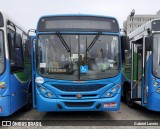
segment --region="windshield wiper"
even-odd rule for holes
[[[93,46],[98,39],[102,33],[98,33],[90,44],[87,49],[88,52]]]
[[[67,52],[71,52],[71,51],[67,44],[60,33],[56,32],[58,33],[56,33],[58,37],[61,41],[63,45],[67,51]]]

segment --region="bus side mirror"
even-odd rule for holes
[[[16,34],[14,37],[15,39],[14,48],[20,48],[22,43],[22,39],[20,34]]]
[[[145,40],[145,50],[148,51],[152,51],[153,38],[152,36],[148,36],[150,37],[146,37]]]
[[[129,37],[127,36],[121,36],[121,44],[122,58],[122,62],[125,62],[125,50],[129,50],[130,48]]]

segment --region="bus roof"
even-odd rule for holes
[[[129,34],[128,35],[130,39],[138,35],[139,34],[140,34],[150,29],[152,32],[153,28],[153,24],[152,24],[154,21],[158,21],[160,24],[160,18],[158,19],[154,19],[150,21],[149,21],[141,26],[141,27],[138,28]],[[160,30],[159,29],[159,31],[160,31]]]
[[[68,17],[69,16],[76,16],[80,17],[83,16],[81,17],[85,16],[88,17],[86,16],[97,17],[110,18],[117,19],[114,17],[101,15],[87,14],[56,14],[54,15],[45,15],[41,16],[39,20],[42,18],[47,17],[51,17],[64,16]]]

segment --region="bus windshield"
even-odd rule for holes
[[[1,75],[4,69],[4,56],[3,43],[4,45],[3,33],[4,32],[0,31],[0,73]]]
[[[153,73],[156,77],[160,78],[160,34],[154,34],[153,39]]]
[[[68,34],[56,34],[54,35],[39,35],[38,39],[37,52],[37,71],[43,76],[56,79],[71,80],[83,80],[102,79],[110,77],[112,77],[118,74],[119,70],[119,41],[118,36],[108,35],[94,34],[96,35],[82,35],[84,34],[79,35],[73,34],[74,35]]]

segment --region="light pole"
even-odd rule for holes
[[[135,14],[135,10],[133,9],[130,14],[130,18],[132,18],[132,32],[133,30],[133,19]]]

